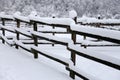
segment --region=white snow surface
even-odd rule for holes
[[[77,59],[78,61],[76,65],[76,70],[73,66],[73,69],[78,71],[78,72],[82,74],[86,73],[88,73],[84,75],[87,76],[90,78],[92,78],[91,80],[93,80],[93,78],[94,76],[95,78],[94,79],[99,80],[119,80],[120,78],[120,71],[112,68],[99,63],[85,58],[77,56]]]
[[[81,69],[77,68],[79,67],[74,66],[70,66],[70,70],[71,68],[72,70],[77,72],[82,75],[83,75],[88,78],[90,79],[88,80],[101,80],[95,76],[91,75],[92,74],[87,73]]]
[[[23,52],[19,50],[17,50],[13,48],[7,46],[0,43],[0,52],[1,50],[0,55],[0,80],[73,80],[69,78],[69,76],[62,72],[58,71],[58,70],[48,66],[48,63],[45,63],[41,61],[33,59],[32,57],[27,55]]]
[[[77,57],[77,61],[78,59],[76,66],[70,66],[72,70],[76,71],[81,74],[87,77],[92,80],[119,80],[120,78],[120,71],[104,65],[97,62],[93,61],[89,59],[78,56]],[[84,53],[88,55],[92,55],[93,56],[107,61],[112,62],[116,64],[120,65],[120,58],[119,51],[116,51],[117,49],[114,50],[114,47],[111,51],[110,48],[105,48],[104,50],[102,47],[101,50],[103,50],[105,51],[103,51],[100,51],[100,50],[96,48],[92,49],[93,48],[87,49],[85,49],[75,45],[71,44],[70,43],[69,48],[70,48],[79,52]],[[105,50],[106,49],[108,49],[108,51],[106,51]],[[118,49],[119,50],[120,50],[119,46]]]

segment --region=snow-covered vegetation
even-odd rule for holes
[[[80,16],[84,15],[98,17],[100,15],[105,18],[105,17],[108,18],[120,18],[119,16],[120,14],[120,0],[0,0],[0,12],[4,11],[8,13],[9,14],[11,14],[17,11],[19,11],[23,13],[25,15],[29,15],[31,11],[37,11],[40,16],[52,16],[54,14],[59,17],[69,16],[68,15],[69,10],[71,10],[75,9],[77,12],[79,17]]]

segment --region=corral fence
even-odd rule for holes
[[[0,25],[0,26],[2,33],[0,34],[1,40],[2,38],[2,43],[6,43],[10,45],[11,46],[15,46],[16,49],[22,48],[27,51],[33,54],[35,59],[37,59],[39,54],[51,59],[60,63],[66,66],[66,71],[67,69],[70,73],[70,77],[74,79],[75,79],[75,76],[79,76],[81,78],[85,80],[91,80],[91,77],[84,74],[79,71],[78,70],[75,65],[76,65],[76,55],[81,56],[83,57],[94,61],[100,63],[118,70],[120,70],[120,63],[119,63],[116,58],[115,61],[110,61],[105,58],[100,57],[99,55],[95,55],[95,53],[90,52],[85,49],[75,45],[79,43],[76,42],[76,35],[81,35],[90,37],[114,43],[119,45],[120,43],[120,37],[114,37],[111,35],[106,35],[98,33],[93,32],[94,28],[89,28],[90,31],[87,31],[85,27],[81,27],[81,25],[76,25],[76,20],[74,20],[70,18],[41,18],[36,16],[29,18],[30,17],[18,16],[14,16],[12,17],[1,17],[2,25]],[[54,47],[54,44],[59,44],[65,46],[66,46],[67,50],[71,52],[71,56],[70,59],[67,59],[63,57],[61,57],[45,51],[44,50],[39,48],[39,47],[37,46],[41,44],[52,44]],[[42,25],[44,28],[44,25],[48,25],[48,27],[52,27],[52,29],[55,29],[56,27],[60,28],[64,28],[67,30],[63,32],[64,31],[39,31],[38,29],[38,25]],[[71,39],[66,39],[54,36],[54,35],[58,33],[59,34],[71,34]],[[23,27],[21,30],[21,23],[24,23],[29,25],[32,26],[32,30],[23,30]],[[21,34],[34,42],[27,43],[23,41],[22,43],[20,36]],[[16,27],[10,26],[12,27],[6,26],[6,21],[12,21],[16,23]],[[11,39],[6,36],[6,31],[13,33],[16,35],[13,39],[12,37]],[[116,34],[120,34],[120,32],[117,31],[117,32],[104,31],[103,29],[98,29],[95,31],[102,31],[106,32],[111,33],[114,35]],[[39,42],[40,39],[45,40],[50,42],[44,43],[45,42],[41,43]],[[28,44],[33,44],[35,45],[27,46],[25,45]],[[52,33],[52,35],[48,35],[45,33]],[[98,79],[96,77],[92,77],[96,80]],[[102,54],[101,55],[102,57]]]

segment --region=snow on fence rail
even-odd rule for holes
[[[75,65],[76,61],[76,55],[82,56],[86,58],[103,64],[109,66],[118,70],[120,70],[120,65],[119,63],[120,59],[115,59],[117,58],[107,56],[103,54],[97,55],[95,53],[91,53],[86,50],[87,49],[82,49],[79,47],[78,47],[75,45],[76,41],[76,34],[85,35],[91,37],[97,38],[108,41],[115,43],[120,44],[120,36],[117,34],[120,32],[115,32],[107,31],[99,29],[95,30],[97,29],[89,28],[89,30],[84,26],[85,27],[80,27],[80,25],[75,25],[73,20],[69,19],[61,19],[43,18],[36,17],[31,19],[27,17],[16,16],[15,14],[14,19],[17,24],[17,28],[9,28],[5,26],[5,21],[6,17],[3,21],[3,23],[4,24],[0,25],[1,31],[2,29],[2,34],[0,35],[3,40],[3,43],[7,42],[9,45],[9,40],[5,37],[5,30],[12,32],[16,34],[16,39],[13,39],[13,43],[10,44],[10,45],[12,44],[12,46],[15,45],[17,49],[20,47],[34,54],[34,58],[38,58],[38,53],[42,55],[58,62],[65,65],[67,70],[70,71],[70,77],[74,79],[76,75],[84,79],[84,80],[95,79],[93,80],[98,80],[98,78],[86,73],[80,69],[79,68],[80,72],[78,70]],[[45,40],[50,41],[54,43],[57,43],[66,46],[69,51],[71,51],[71,59],[72,60],[57,56],[53,54],[52,53],[48,54],[49,52],[44,51],[44,50],[37,47],[38,45],[38,39],[41,38]],[[52,26],[62,27],[66,28],[69,27],[69,29],[68,29],[72,36],[72,40],[67,39],[63,39],[53,36],[54,35],[48,36],[47,34],[38,32],[37,25],[38,23]],[[20,35],[23,35],[32,39],[33,39],[34,43],[35,46],[29,46],[29,47],[24,44],[20,40]],[[22,22],[29,23],[33,25],[33,31],[22,30],[20,27],[20,22]],[[108,35],[97,33],[99,31],[106,32],[110,34],[111,33],[112,33],[117,36],[116,37]],[[67,21],[67,22],[64,21],[68,20]],[[69,24],[73,23],[72,24],[72,25]],[[112,60],[112,61],[110,60],[111,58]],[[106,57],[108,58],[105,58]]]
[[[105,47],[109,46],[107,47],[111,46],[115,47],[116,46],[120,46],[120,44],[118,44],[106,41],[98,41],[100,40],[92,41],[88,40],[85,40],[81,41],[81,47],[87,48],[88,47],[98,47],[96,46],[100,47],[104,47],[107,46]]]
[[[120,24],[120,20],[118,19],[100,19],[87,17],[83,16],[82,18],[78,18],[77,21],[77,22],[82,24],[83,25],[88,25],[101,26],[99,25],[108,26],[119,26]]]
[[[70,27],[73,33],[83,35],[90,37],[91,37],[103,40],[115,43],[120,44],[120,35],[117,34],[120,34],[120,31],[116,31],[110,30],[99,28],[90,27],[86,26],[86,27],[81,25],[71,24],[71,27]]]
[[[104,54],[99,52],[96,52],[91,50],[87,50],[83,48],[81,48],[72,44],[69,44],[68,49],[72,51],[73,52],[74,52],[79,55],[89,59],[94,60],[100,63],[113,67],[119,70],[120,70],[120,58],[116,58],[109,55]]]
[[[9,20],[14,20],[14,17],[10,15],[0,14],[0,18],[2,19]]]

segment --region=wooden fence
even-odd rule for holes
[[[113,68],[119,70],[120,70],[120,63],[116,63],[119,62],[116,60],[117,62],[113,62],[106,59],[104,59],[94,54],[90,54],[93,52],[87,52],[86,54],[86,49],[80,48],[82,47],[78,47],[74,44],[76,44],[76,35],[82,35],[99,39],[111,42],[118,44],[120,44],[120,36],[119,38],[115,38],[111,36],[102,35],[93,33],[89,33],[89,31],[80,31],[81,28],[79,28],[79,30],[74,29],[73,27],[79,27],[79,25],[77,25],[74,23],[74,25],[67,24],[69,25],[63,24],[57,24],[53,22],[54,23],[41,22],[38,17],[38,19],[34,19],[26,20],[19,18],[15,17],[14,19],[1,18],[2,22],[2,25],[0,25],[1,31],[2,29],[2,34],[0,36],[2,39],[2,43],[6,43],[10,45],[11,46],[15,46],[17,50],[20,47],[27,51],[31,52],[34,56],[34,58],[38,59],[38,54],[42,55],[53,60],[58,62],[66,66],[66,71],[67,69],[70,73],[70,77],[74,79],[75,79],[75,75],[80,77],[81,78],[85,80],[87,80],[91,79],[90,77],[83,74],[78,71],[77,70],[75,66],[76,64],[76,55],[81,56],[86,58],[97,62]],[[38,48],[39,43],[39,39],[43,39],[52,42],[51,44],[55,44],[56,43],[61,45],[66,46],[67,50],[69,50],[71,53],[71,58],[69,59],[64,58],[53,54],[52,53],[48,54],[50,52],[47,52],[42,49]],[[54,36],[55,33],[58,33],[53,31],[46,32],[38,31],[38,24],[52,26],[54,28],[56,27],[65,28],[67,29],[66,32],[57,32],[60,33],[67,33],[71,34],[71,39],[67,39],[61,38]],[[34,41],[33,45],[29,46],[29,47],[24,44],[24,42],[21,42],[20,39],[20,35],[23,35],[29,38]],[[30,30],[24,30],[20,28],[21,21],[27,24],[29,24],[33,26],[33,30],[29,31]],[[6,20],[11,20],[16,22],[16,27],[12,27],[10,28],[4,25]],[[8,31],[13,33],[16,34],[16,38],[13,38],[11,42],[8,39],[5,34],[5,31]],[[51,33],[54,35],[48,35],[44,33]],[[95,80],[97,80],[97,77],[94,77]],[[69,20],[72,21],[71,19]],[[120,33],[119,31],[118,33]],[[74,22],[74,19],[73,21]]]

